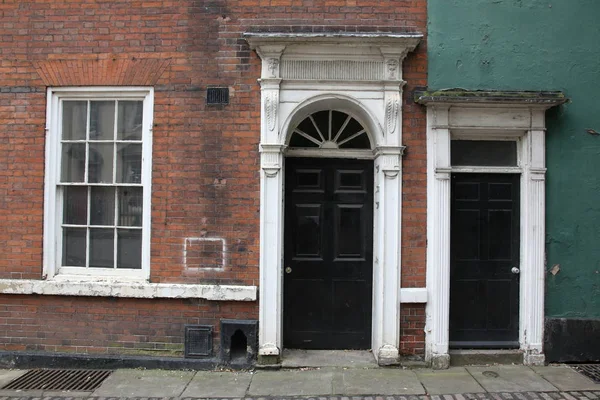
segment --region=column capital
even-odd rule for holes
[[[265,173],[266,177],[272,178],[277,176],[282,167],[283,156],[283,152],[286,147],[285,145],[275,144],[260,144],[261,164],[261,168]]]

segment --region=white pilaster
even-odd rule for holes
[[[447,107],[428,108],[428,128],[427,135],[429,159],[428,165],[428,238],[427,278],[428,297],[429,301],[427,305],[427,359],[431,361],[432,367],[439,369],[448,368],[449,364],[449,321],[450,265],[450,175],[451,171],[450,160],[450,132],[448,128],[449,111]]]
[[[523,262],[521,266],[520,336],[521,348],[524,352],[524,364],[529,365],[544,365],[545,359],[543,351],[545,259],[545,146],[544,110],[532,110],[532,126],[525,138],[525,149],[529,150],[524,156],[524,171],[522,179],[522,201],[524,225],[524,237],[522,241]]]
[[[377,360],[380,365],[389,365],[398,363],[400,330],[400,293],[401,235],[401,159],[404,147],[381,147],[377,149],[376,162],[376,177],[377,199],[375,205],[378,219],[374,253],[376,258],[374,270],[376,286],[374,296],[374,310],[376,315],[373,342]]]
[[[283,146],[277,145],[261,145],[261,174],[260,221],[260,272],[259,333],[259,356],[277,356],[281,355],[282,342],[281,319],[282,313],[282,268],[283,246],[283,175],[282,171],[283,161]]]
[[[279,93],[281,80],[279,76],[279,62],[284,46],[267,46],[261,50],[262,65],[261,92],[261,141],[260,150],[261,154],[260,199],[260,254],[259,349],[259,356],[279,357],[282,349],[282,297],[283,221],[283,152],[285,147],[281,143],[279,127]]]

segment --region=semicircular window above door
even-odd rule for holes
[[[299,149],[371,149],[371,145],[369,137],[364,127],[353,117],[343,112],[334,110],[324,110],[312,114],[303,120],[293,131],[289,143],[289,147]]]

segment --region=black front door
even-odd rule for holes
[[[518,347],[519,295],[519,248],[520,242],[519,195],[520,176],[515,174],[453,174],[451,189],[451,265],[450,304],[450,346],[457,348],[507,348]]]
[[[286,162],[284,278],[284,346],[290,348],[317,349],[367,349],[371,347],[373,205],[373,161],[332,159],[298,158],[287,158]]]

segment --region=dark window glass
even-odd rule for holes
[[[451,141],[451,165],[456,166],[517,166],[517,146],[516,141],[480,141],[458,140]]]

